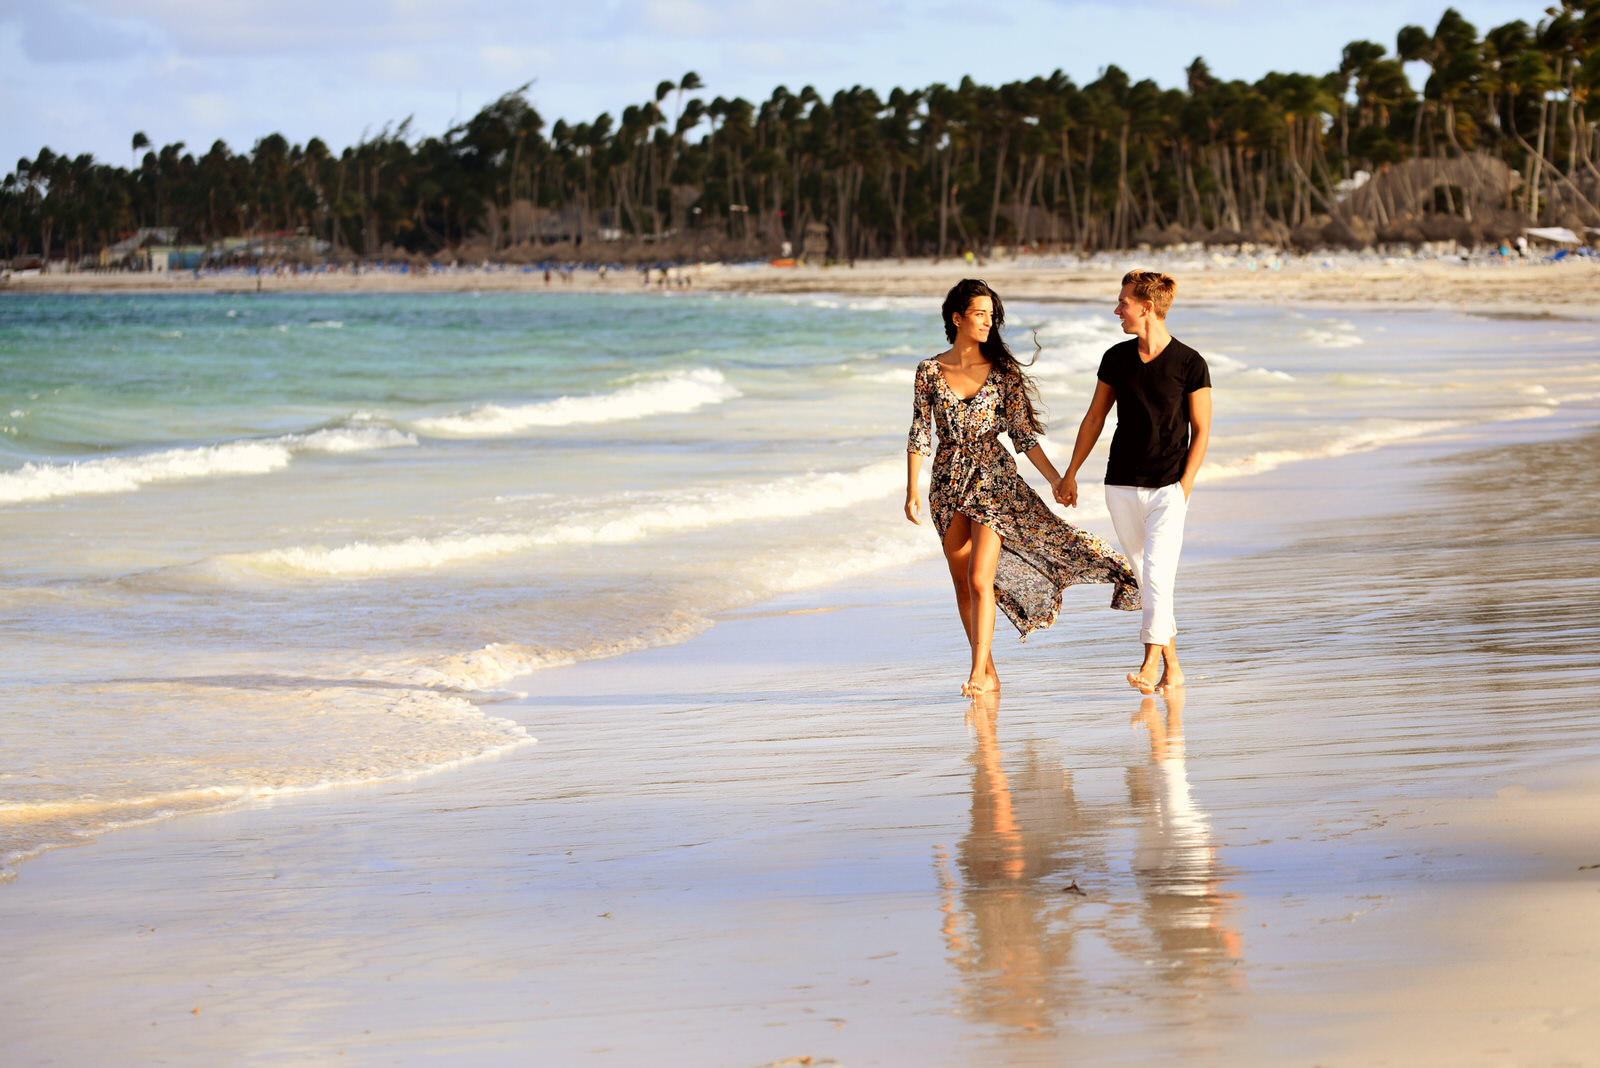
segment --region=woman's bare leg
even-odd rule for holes
[[[974,525],[966,515],[957,512],[946,532],[943,546],[954,587],[958,610],[970,647],[973,641],[972,602],[970,575],[972,550],[971,532]],[[995,693],[999,693],[1000,683],[991,655],[987,658],[986,671],[990,689]]]
[[[968,572],[968,585],[970,601],[970,619],[969,638],[972,649],[972,666],[968,682],[962,692],[973,697],[987,693],[992,685],[991,651],[996,607],[993,583],[1002,542],[998,534],[979,523],[971,523],[971,553]]]

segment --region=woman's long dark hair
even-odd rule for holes
[[[1004,318],[1003,304],[999,295],[981,279],[964,279],[949,290],[942,306],[942,313],[947,340],[953,343],[957,335],[954,315],[965,315],[974,300],[980,297],[989,297],[993,306],[992,327],[988,338],[980,344],[980,351],[1003,378],[1014,376],[1020,381],[1030,429],[1035,434],[1045,433],[1046,425],[1039,412],[1041,406],[1035,382],[1022,368],[1032,365],[1033,359],[1025,365],[1014,356],[1001,335]],[[1040,348],[1035,337],[1035,359]]]

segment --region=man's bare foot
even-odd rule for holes
[[[1185,677],[1181,669],[1169,666],[1164,670],[1156,687],[1157,691],[1164,694],[1184,685]]]
[[[1127,675],[1127,682],[1142,694],[1149,695],[1155,692],[1158,677],[1157,672],[1162,662],[1158,646],[1147,646],[1147,652],[1143,663],[1139,669]]]

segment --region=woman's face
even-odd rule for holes
[[[957,329],[957,339],[977,343],[981,343],[987,340],[993,326],[993,300],[987,296],[980,296],[973,299],[964,313],[953,315],[952,320]]]

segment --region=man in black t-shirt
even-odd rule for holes
[[[1106,474],[1105,499],[1116,534],[1141,586],[1144,659],[1139,669],[1128,674],[1128,682],[1146,694],[1179,686],[1185,681],[1176,654],[1173,591],[1188,501],[1208,444],[1211,410],[1211,385],[1206,361],[1193,349],[1169,334],[1164,323],[1177,283],[1165,274],[1136,270],[1125,274],[1116,310],[1124,331],[1135,336],[1106,351],[1099,368],[1097,388],[1078,432],[1071,464],[1056,489],[1056,500],[1070,507],[1077,504],[1076,474],[1097,441],[1113,405],[1118,413]]]

